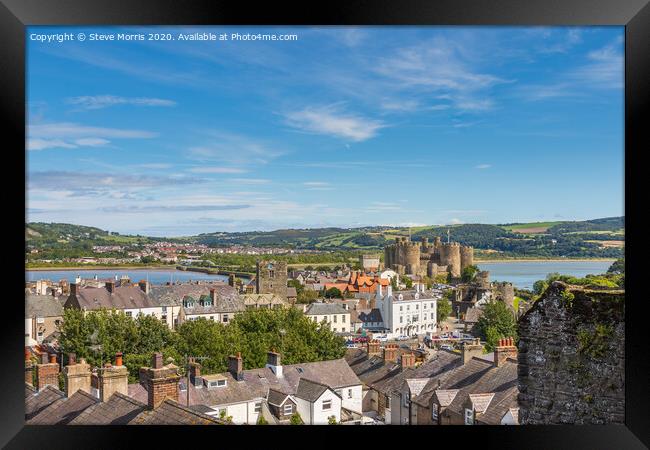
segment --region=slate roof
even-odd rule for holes
[[[130,423],[137,416],[142,412],[147,409],[147,405],[118,392],[115,392],[106,402],[98,403],[89,407],[78,416],[68,423],[71,425],[125,425]]]
[[[27,383],[25,383],[25,398],[26,398],[36,393],[38,391],[33,386]]]
[[[213,282],[211,283],[202,283],[198,284],[192,283],[185,283],[173,285],[168,285],[152,286],[149,291],[149,295],[155,303],[161,306],[181,306],[183,298],[188,295],[198,300],[203,295],[210,295],[210,289],[216,288],[217,296],[222,296],[233,297],[238,293],[235,289],[228,285],[222,282]]]
[[[75,305],[74,300],[75,296],[80,308],[90,310],[96,310],[101,308],[114,309],[125,309],[148,308],[158,306],[138,285],[130,285],[115,287],[113,293],[109,292],[105,287],[98,288],[90,287],[79,288],[76,295],[71,295],[66,302],[67,306]]]
[[[483,314],[484,310],[480,307],[471,307],[469,308],[468,308],[465,314],[464,322],[469,323],[476,323]]]
[[[359,311],[358,317],[362,322],[366,323],[370,322],[374,322],[378,323],[383,322],[383,318],[381,312],[381,310],[377,308],[372,308],[374,309],[368,310]]]
[[[268,395],[267,396],[267,400],[269,404],[276,406],[281,406],[282,404],[286,399],[289,395],[289,394],[284,393],[275,389],[269,389]]]
[[[343,358],[334,360],[287,365],[283,365],[283,377],[277,378],[270,368],[262,368],[243,371],[243,381],[236,381],[229,372],[219,374],[226,378],[227,382],[225,387],[208,388],[204,386],[200,390],[190,385],[190,405],[199,404],[213,406],[237,403],[265,398],[271,388],[287,394],[295,393],[301,378],[305,378],[328,386],[333,389],[342,388],[361,384],[359,379]]]
[[[184,295],[181,299],[181,305],[183,297],[188,296],[193,298],[195,306],[188,308],[183,308],[185,314],[189,315],[202,314],[238,312],[245,310],[244,302],[243,298],[239,295],[236,289],[228,285],[214,286],[207,285],[207,292],[198,296],[189,294]],[[214,304],[210,306],[201,306],[199,303],[200,298],[204,296],[209,296],[210,289],[215,289],[216,297]]]
[[[310,402],[314,402],[320,398],[323,393],[329,389],[329,387],[323,384],[312,381],[305,378],[301,378],[296,389],[295,397],[300,398],[306,400]]]
[[[517,362],[513,360],[506,360],[501,366],[497,367],[491,362],[475,357],[463,365],[454,370],[441,380],[441,384],[435,395],[442,390],[459,390],[446,409],[461,415],[465,406],[471,401],[477,412],[477,422],[488,424],[498,424],[510,408],[516,408],[518,391],[517,382]]]
[[[297,292],[295,287],[287,287],[287,297],[297,297]]]
[[[128,423],[131,425],[214,425],[222,423],[217,419],[207,415],[202,412],[184,406],[174,400],[166,399],[159,406],[152,410],[145,410]]]
[[[315,302],[310,304],[307,308],[305,312],[306,315],[321,315],[344,314],[350,314],[344,307],[339,304],[333,303],[319,303]]]
[[[25,422],[29,425],[64,425],[68,423],[79,415],[89,407],[99,402],[99,399],[82,390],[78,390],[73,395],[68,398],[64,397],[57,400],[44,409],[38,414]]]
[[[458,389],[438,389],[435,391],[435,395],[437,402],[441,407],[445,407],[449,406],[459,391]]]
[[[64,397],[64,393],[58,389],[48,384],[46,387],[26,399],[25,404],[25,419],[28,421],[37,415],[46,408],[56,401]]]
[[[415,396],[419,395],[429,381],[429,378],[416,378],[414,379],[406,379],[406,383],[408,386],[411,395]]]
[[[25,318],[44,317],[63,317],[63,306],[59,300],[50,295],[38,295],[30,294],[25,296]]]

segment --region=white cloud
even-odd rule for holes
[[[314,181],[310,181],[312,182],[304,182],[303,185],[310,187],[320,187],[327,186],[330,184],[326,182]]]
[[[238,174],[245,173],[248,171],[240,168],[222,167],[209,166],[207,167],[193,167],[188,171],[195,173],[229,174]]]
[[[234,178],[229,180],[237,184],[245,184],[252,185],[267,184],[271,182],[271,180],[267,179],[244,178]]]
[[[151,138],[158,135],[149,131],[109,128],[88,126],[72,123],[45,123],[43,124],[28,125],[27,130],[28,138],[25,146],[29,150],[42,150],[50,148],[62,148],[95,147],[108,145],[111,141],[107,138],[115,139],[138,138]]]
[[[123,104],[139,106],[172,106],[176,105],[176,102],[171,100],[155,98],[139,97],[132,98],[109,95],[100,95],[98,96],[85,96],[73,97],[66,100],[68,104],[76,105],[83,109],[89,110],[100,109],[116,105],[125,105]]]
[[[380,121],[375,120],[351,113],[343,112],[336,104],[322,107],[308,107],[299,111],[292,112],[285,114],[286,121],[289,126],[307,132],[328,135],[351,140],[357,142],[366,140],[375,136],[378,130],[387,126]]]
[[[476,169],[487,169],[491,167],[493,167],[489,164],[480,164],[475,166]]]
[[[203,140],[204,144],[191,147],[187,150],[187,156],[190,160],[205,162],[223,162],[231,164],[266,164],[275,159],[283,155],[285,151],[276,149],[263,142],[252,139],[246,136],[214,130],[203,131],[204,136]]]

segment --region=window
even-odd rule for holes
[[[214,321],[214,316],[210,316],[210,320]]]
[[[344,326],[342,329],[342,332],[346,332],[346,328]]]
[[[474,414],[473,410],[469,409],[465,409],[465,425],[473,425],[474,421]]]
[[[431,306],[432,309],[434,307],[434,303],[432,302],[430,306]]]
[[[416,311],[417,310],[419,310],[419,306],[417,303],[415,306]]]
[[[332,403],[332,401],[330,400],[323,400],[322,405],[322,410],[327,410],[331,409]]]
[[[209,381],[209,386],[210,388],[219,387],[225,387],[226,385],[226,380],[222,380],[215,380]]]
[[[344,323],[346,323],[346,316],[344,315],[341,316],[342,318],[341,322]]]
[[[164,322],[168,321],[167,320],[167,316],[168,315],[164,314],[161,316],[161,320]]]
[[[424,321],[428,320],[427,319],[427,315],[428,314],[424,313],[423,318]]]
[[[167,312],[167,308],[166,306],[162,306],[161,308],[161,312],[164,314],[168,313]]]
[[[36,320],[36,323],[39,324],[46,322],[44,321],[46,320],[42,317],[38,317]]]
[[[288,403],[284,405],[283,410],[284,415],[291,415],[293,412],[293,404],[289,403]]]
[[[410,402],[408,395],[402,394],[403,399],[403,403],[404,407],[408,407]]]
[[[228,314],[224,314],[223,317],[223,322],[226,323],[227,323],[229,319]]]
[[[437,423],[438,421],[438,405],[435,403],[433,403],[432,406],[432,419],[434,423]]]
[[[425,302],[423,305],[423,309],[427,309],[427,305]]]
[[[254,412],[257,413],[261,412],[262,403],[260,402],[256,402],[254,408]]]
[[[269,278],[274,278],[274,270],[270,270],[269,273]]]
[[[353,396],[352,389],[348,389],[348,399],[351,399]]]
[[[403,323],[403,316],[400,316],[399,319],[399,323]]]
[[[385,400],[386,404],[385,408],[388,409],[390,409],[391,405],[391,400],[390,396],[385,396]]]
[[[131,311],[127,311],[126,314],[126,316],[131,317],[132,317],[132,313]]]
[[[336,323],[337,323],[337,317],[335,314],[333,317],[333,322]]]
[[[410,307],[411,306],[407,305],[407,311],[410,311]]]
[[[399,310],[401,311],[399,312],[403,311],[403,306],[400,306]]]

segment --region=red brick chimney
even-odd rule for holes
[[[403,353],[401,356],[401,365],[403,369],[415,367],[415,355],[412,353]]]
[[[201,366],[199,362],[191,361],[189,365],[190,377],[190,382],[197,388],[202,388],[201,377]]]
[[[148,393],[148,407],[154,408],[160,405],[167,398],[178,401],[180,376],[178,373],[178,368],[175,364],[162,365],[162,354],[159,352],[155,352],[152,358],[152,367],[140,369],[140,377]]]
[[[228,358],[228,371],[233,377],[237,381],[243,381],[243,361],[241,357],[241,353],[239,351],[236,356],[230,355]]]
[[[512,337],[500,338],[494,352],[494,364],[498,367],[502,365],[509,358],[516,360],[517,359],[518,351],[517,347],[514,344],[514,340]]]
[[[383,350],[383,358],[385,362],[390,362],[395,363],[397,362],[397,358],[398,350],[399,346],[396,344],[386,344]]]
[[[33,370],[34,366],[31,360],[31,351],[30,353],[29,347],[25,347],[25,354],[24,352],[25,360],[25,382],[31,386],[32,384],[33,386]]]
[[[216,305],[217,298],[216,290],[215,288],[211,288],[210,291],[210,296],[213,305]]]
[[[378,340],[374,339],[373,340],[369,340],[367,343],[367,352],[369,357],[375,356],[380,354],[380,344]]]
[[[48,385],[51,385],[58,388],[59,384],[58,382],[59,366],[56,360],[56,355],[54,354],[49,355],[49,362],[47,353],[43,353],[41,356],[41,363],[37,365],[37,389],[40,391]]]

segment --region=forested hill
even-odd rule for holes
[[[351,250],[378,251],[400,236],[410,236],[414,240],[439,236],[445,241],[449,238],[464,245],[474,246],[478,257],[558,257],[581,258],[604,257],[618,258],[623,255],[625,235],[624,228],[624,217],[612,217],[583,221],[573,221],[501,224],[466,224],[443,226],[425,226],[408,228],[382,226],[355,228],[335,228],[289,229],[266,232],[247,232],[233,233],[219,232],[169,239],[178,242],[194,242],[218,247],[234,245],[263,246],[323,250]],[[31,223],[26,225],[26,243],[29,248],[55,248],[68,249],[82,247],[90,250],[93,245],[138,245],[165,239],[111,233],[97,228],[66,224]]]

